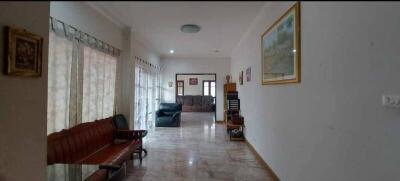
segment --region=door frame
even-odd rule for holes
[[[175,84],[177,84],[178,79],[178,75],[214,75],[215,81],[215,107],[214,118],[214,122],[218,121],[217,120],[217,96],[218,98],[217,93],[217,89],[218,85],[217,80],[217,74],[215,73],[176,73],[175,76]],[[176,88],[175,95],[175,104],[177,101],[177,88]],[[183,95],[185,95],[184,92]],[[178,86],[174,86],[176,87],[177,87]]]

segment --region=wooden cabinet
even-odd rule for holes
[[[236,91],[236,83],[228,83],[224,84],[224,122],[227,123],[227,92],[232,91]]]

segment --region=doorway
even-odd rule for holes
[[[175,99],[176,103],[182,104],[182,112],[214,112],[214,120],[216,120],[217,108],[217,84],[216,82],[217,78],[216,73],[177,73],[175,79]]]

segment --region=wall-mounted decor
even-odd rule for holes
[[[262,36],[262,50],[261,48],[262,56],[262,84],[272,84],[295,83],[300,82],[300,33],[300,3],[298,2],[294,5],[275,22],[267,30]]]
[[[198,78],[189,78],[189,85],[198,85]]]
[[[250,67],[246,69],[246,81],[249,82],[251,81],[251,67]]]
[[[226,75],[226,83],[230,83],[231,76],[230,75]]]
[[[173,87],[173,82],[168,82],[168,86],[171,87]]]
[[[43,42],[43,38],[39,36],[22,29],[15,28],[6,26],[6,48],[5,73],[9,75],[26,76],[41,76],[42,68],[42,56]]]
[[[243,71],[240,71],[239,76],[239,81],[240,85],[243,85]]]

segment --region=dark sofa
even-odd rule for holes
[[[159,109],[156,113],[156,127],[178,127],[180,126],[181,118],[182,105],[181,104],[173,103],[161,103]]]
[[[191,95],[185,95],[183,96],[178,96],[177,99],[177,103],[182,104],[182,111],[185,112],[211,112],[215,111],[215,104],[213,104],[213,99],[215,99],[211,96]]]

